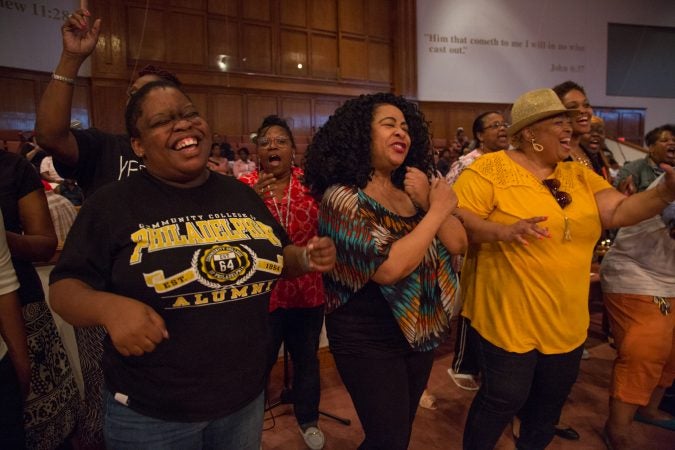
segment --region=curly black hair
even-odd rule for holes
[[[577,90],[586,96],[586,93],[583,87],[574,81],[569,80],[556,85],[552,89],[560,99],[568,93],[573,90]]]
[[[181,88],[182,84],[175,74],[164,69],[150,64],[143,67],[138,73],[138,78],[147,75],[155,75],[161,79],[169,81],[175,84],[177,86]]]
[[[392,173],[392,181],[397,188],[402,189],[407,167],[415,167],[430,175],[434,172],[431,141],[427,122],[416,104],[402,97],[389,93],[378,93],[361,96],[347,101],[330,116],[328,120],[317,132],[307,150],[304,161],[305,183],[316,198],[321,198],[328,187],[335,184],[339,184],[364,188],[371,179],[374,170],[371,161],[371,124],[374,111],[378,105],[389,104],[401,109],[408,127],[408,132],[411,139],[411,145],[403,164]]]
[[[645,136],[644,140],[647,147],[653,146],[659,139],[661,135],[664,131],[670,132],[671,134],[675,136],[675,124],[665,124],[658,127],[648,132]]]

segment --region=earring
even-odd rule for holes
[[[294,166],[296,165],[295,160],[296,155],[295,151],[292,151],[292,159],[291,163],[293,167]]]
[[[531,141],[533,148],[536,152],[541,152],[544,150],[544,146],[540,144],[535,142],[535,138],[532,138]]]

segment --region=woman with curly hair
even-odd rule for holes
[[[335,268],[325,275],[326,307],[326,325],[330,348],[340,375],[352,399],[365,433],[360,449],[407,449],[419,400],[429,376],[433,360],[433,350],[447,337],[458,278],[451,268],[450,253],[463,253],[468,239],[461,224],[452,214],[457,205],[457,198],[448,183],[435,179],[430,184],[426,174],[433,172],[430,138],[423,116],[415,104],[392,94],[380,93],[349,100],[333,114],[315,136],[306,156],[305,181],[315,196],[321,199],[318,234],[331,237],[336,244],[337,256]]]

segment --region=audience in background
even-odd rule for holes
[[[591,119],[590,131],[581,135],[580,140],[580,146],[591,163],[591,169],[599,175],[611,182],[610,167],[609,161],[605,153],[605,136],[604,119],[594,115]]]
[[[282,341],[292,360],[292,399],[295,416],[306,444],[310,449],[319,450],[324,447],[325,437],[318,425],[320,393],[320,375],[317,354],[324,313],[324,290],[320,273],[314,272],[297,278],[279,281],[272,293],[269,306],[272,343],[269,355],[270,369],[277,360]],[[265,118],[256,132],[255,142],[259,161],[259,170],[240,176],[240,180],[254,188],[274,217],[286,231],[293,244],[300,246],[305,245],[317,233],[318,205],[302,182],[304,175],[302,169],[292,166],[296,149],[293,134],[285,120],[273,115]],[[244,148],[239,150],[241,158],[248,157],[248,151]],[[238,168],[235,161],[235,176]]]
[[[618,190],[627,194],[644,191],[663,171],[659,164],[665,163],[671,166],[675,165],[675,124],[665,124],[648,132],[645,138],[645,142],[648,148],[648,154],[645,158],[630,162],[621,167],[615,180],[614,185]]]
[[[212,171],[217,172],[224,175],[231,175],[230,167],[230,163],[225,155],[225,151],[221,147],[220,145],[213,143],[211,146],[211,152],[207,162],[207,167]]]
[[[433,169],[429,132],[423,116],[415,104],[395,95],[383,93],[358,97],[344,102],[318,131],[308,149],[305,161],[305,180],[315,197],[320,198],[319,233],[330,237],[336,242],[337,258],[335,269],[324,276],[326,296],[326,331],[338,371],[351,397],[365,433],[365,439],[359,448],[399,450],[407,448],[419,400],[431,371],[434,349],[447,337],[456,289],[456,277],[450,266],[450,253],[463,253],[467,239],[459,221],[451,214],[457,203],[451,187],[441,180],[428,181]]]
[[[235,160],[233,164],[233,173],[236,178],[240,177],[254,171],[256,168],[256,163],[249,159],[249,150],[245,147],[243,147],[238,150],[239,159]]]

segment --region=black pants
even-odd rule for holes
[[[411,352],[405,355],[384,359],[375,359],[346,355],[334,354],[336,365],[342,379],[351,397],[365,433],[365,438],[358,450],[404,450],[408,448],[413,423],[419,400],[428,380],[433,362],[434,352]]]
[[[19,383],[14,368],[8,355],[0,360],[0,448],[5,449],[25,449],[25,443],[24,424],[23,411],[23,399],[21,395]]]
[[[299,426],[318,421],[320,396],[320,380],[319,363],[317,355],[319,343],[319,338],[323,323],[324,304],[313,308],[294,308],[288,309],[278,308],[270,314],[270,325],[272,337],[272,345],[270,353],[270,369],[276,361],[281,344],[283,341],[291,357],[293,365],[293,377],[292,381],[294,412]]]
[[[471,328],[469,320],[460,315],[457,322],[457,333],[455,343],[455,352],[452,364],[452,370],[456,373],[477,376],[479,373],[479,368],[475,348],[476,347],[474,334],[469,332],[470,327]]]
[[[482,376],[482,384],[469,410],[463,437],[463,449],[468,450],[490,450],[494,448],[505,427],[517,412],[521,419],[520,436],[516,445],[519,450],[534,450],[544,449],[554,437],[554,428],[563,405],[578,375],[583,345],[568,353],[547,355],[534,350],[524,353],[511,353],[493,345],[482,337],[473,328],[469,331],[475,334],[478,359]]]

